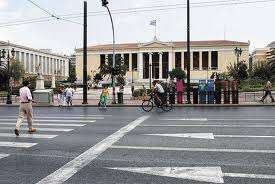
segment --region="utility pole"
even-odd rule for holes
[[[190,96],[190,4],[189,0],[187,0],[187,103],[189,104],[191,103]]]
[[[82,104],[88,104],[87,99],[87,1],[84,1],[84,32],[83,36],[84,40],[83,41],[83,100]]]

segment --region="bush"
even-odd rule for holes
[[[141,96],[140,93],[140,89],[137,89],[133,91],[133,97],[137,97]]]

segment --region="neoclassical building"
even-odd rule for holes
[[[124,62],[128,67],[128,69],[126,77],[128,81],[141,82],[148,82],[149,78],[149,71],[151,69],[152,79],[157,79],[164,80],[168,78],[168,72],[175,68],[179,67],[186,71],[187,61],[187,43],[182,41],[170,42],[164,42],[154,39],[153,41],[146,43],[135,43],[115,44],[115,54],[124,58]],[[242,42],[223,40],[217,40],[213,41],[191,41],[191,61],[190,65],[191,69],[190,76],[191,74],[191,81],[196,81],[200,79],[204,79],[209,78],[212,72],[224,72],[230,64],[236,62],[236,58],[234,49],[237,47],[242,49],[242,53],[239,60],[244,60],[248,62],[249,58],[249,42]],[[88,75],[92,76],[97,72],[100,65],[106,62],[106,57],[112,57],[112,44],[108,44],[106,45],[97,45],[88,47]],[[76,71],[78,80],[83,80],[83,49],[81,48],[76,50]]]
[[[6,51],[10,51],[13,47],[15,51],[15,59],[23,64],[25,69],[25,73],[31,75],[37,75],[36,67],[40,64],[41,68],[42,74],[45,78],[46,79],[51,79],[52,74],[55,74],[59,80],[63,80],[68,78],[69,74],[69,58],[66,56],[52,53],[51,50],[47,49],[40,50],[11,43],[2,41],[0,41],[0,46],[1,52],[4,48]]]

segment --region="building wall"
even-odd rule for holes
[[[41,68],[42,74],[45,78],[46,79],[51,79],[51,76],[56,72],[56,76],[60,79],[66,79],[69,75],[69,60],[67,57],[59,55],[53,53],[49,53],[34,49],[14,44],[2,44],[6,42],[1,42],[0,49],[5,49],[6,51],[10,51],[13,47],[16,52],[15,51],[15,56],[14,58],[18,61],[24,66],[25,72],[26,74],[33,75],[37,75],[37,72],[36,67],[40,64],[41,64]]]
[[[239,61],[245,60],[248,65],[249,59],[249,44],[245,45],[220,46],[211,46],[207,45],[201,46],[191,46],[191,64],[190,62],[191,68],[191,80],[205,79],[210,77],[213,72],[226,72],[229,65],[237,61],[234,50],[237,47],[241,47],[243,51],[241,57],[240,55]],[[143,82],[149,79],[142,79],[140,72],[140,64],[143,59],[141,53],[159,53],[168,52],[169,63],[168,66],[170,72],[176,66],[175,61],[175,52],[181,52],[181,66],[184,70],[183,62],[184,64],[184,52],[186,52],[186,48],[178,47],[171,45],[161,45],[157,43],[154,43],[150,45],[144,45],[136,49],[117,49],[115,54],[133,53],[137,53],[138,71],[133,71],[135,72],[128,71],[126,75],[126,79],[131,82],[133,74],[134,81],[138,81]],[[90,72],[90,70],[97,71],[100,64],[100,54],[112,54],[112,50],[99,50],[94,49],[88,51],[88,75],[95,75]],[[214,68],[202,69],[202,51],[208,52],[209,62],[207,63],[211,64],[211,58],[210,56],[212,51],[218,51],[218,68]],[[83,66],[83,60],[82,51],[77,51],[76,64],[76,69],[78,80],[82,80]],[[199,52],[199,66],[198,70],[193,70],[193,52]]]

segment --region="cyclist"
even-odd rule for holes
[[[163,97],[164,97],[164,90],[162,86],[161,86],[159,81],[158,80],[154,80],[156,81],[153,81],[154,89],[153,88],[154,96],[155,98],[158,106],[161,106]]]

